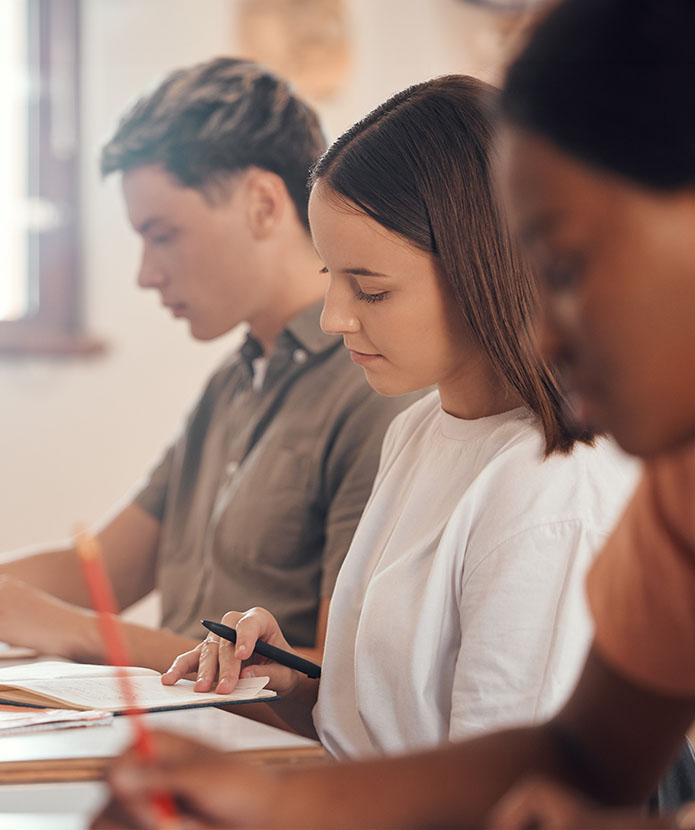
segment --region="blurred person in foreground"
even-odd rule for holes
[[[213,374],[180,434],[133,496],[97,533],[119,605],[124,609],[157,587],[162,592],[162,629],[128,623],[123,625],[134,664],[164,670],[178,654],[202,640],[201,617],[219,618],[230,605],[264,604],[282,619],[291,642],[320,656],[330,598],[337,574],[371,489],[383,435],[393,416],[415,398],[386,399],[373,392],[343,349],[341,338],[324,335],[319,326],[324,284],[308,230],[308,169],[326,146],[316,113],[282,80],[250,61],[221,58],[174,72],[129,108],[101,153],[102,174],[120,172],[129,221],[143,243],[138,285],[159,291],[163,304],[175,317],[186,319],[195,340],[215,339],[245,321],[250,330],[244,345]],[[69,546],[11,554],[0,566],[0,639],[84,662],[103,661],[101,637],[74,548]],[[161,370],[175,376],[175,365]]]
[[[646,459],[642,483],[590,574],[587,590],[595,621],[595,641],[576,689],[560,713],[543,725],[497,732],[428,753],[397,758],[284,772],[253,770],[186,741],[162,736],[167,761],[147,770],[129,755],[117,763],[110,779],[121,804],[147,826],[146,798],[152,790],[169,789],[204,826],[334,827],[534,827],[693,827],[687,814],[649,817],[638,810],[674,757],[695,714],[695,272],[695,111],[693,107],[695,6],[690,0],[568,0],[546,17],[510,70],[502,102],[506,119],[503,172],[513,217],[544,285],[546,313],[541,340],[548,356],[562,362],[581,417],[610,431],[627,451]],[[515,783],[519,788],[497,803]]]

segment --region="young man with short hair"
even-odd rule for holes
[[[321,651],[332,586],[373,483],[383,434],[393,416],[413,399],[385,399],[373,392],[336,337],[324,335],[318,326],[325,281],[307,229],[307,170],[326,146],[316,114],[281,80],[253,62],[223,58],[174,72],[128,110],[102,154],[102,173],[122,172],[127,215],[143,246],[138,284],[159,291],[164,306],[176,317],[187,319],[194,339],[213,339],[245,321],[250,329],[244,346],[214,373],[182,431],[130,503],[97,533],[121,609],[159,587],[163,606],[162,630],[124,624],[134,663],[164,670],[175,656],[202,639],[201,616],[219,619],[228,608],[258,604],[274,609],[295,646]],[[81,661],[100,662],[105,656],[74,548],[68,546],[16,557],[0,566],[0,639]]]

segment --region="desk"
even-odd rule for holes
[[[7,785],[0,785],[0,830],[86,830],[91,820],[106,802],[108,795],[107,787],[101,781],[71,783]]]
[[[251,761],[256,756],[260,761],[285,759],[290,762],[306,758],[318,760],[323,753],[318,743],[248,719],[236,714],[213,708],[202,708],[149,714],[145,716],[152,729],[171,731],[203,741],[223,751],[249,753]],[[106,799],[106,786],[100,780],[0,784],[0,830],[83,830]],[[17,762],[28,758],[53,759],[57,758],[96,759],[95,776],[109,760],[132,741],[132,732],[128,716],[115,718],[110,725],[0,737],[0,771],[3,762]]]

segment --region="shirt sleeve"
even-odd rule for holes
[[[618,671],[637,683],[666,694],[691,695],[695,692],[695,444],[684,451],[660,458],[647,466],[641,481],[621,520],[592,568],[588,581],[589,600],[596,627],[595,640],[597,651]]]
[[[132,502],[140,507],[161,523],[163,521],[167,496],[168,487],[171,477],[174,452],[174,446],[171,445],[150,473],[147,479],[136,492]]]
[[[237,361],[235,356],[226,360],[208,380],[202,393],[188,414],[179,433],[143,482],[135,492],[133,502],[161,523],[164,519],[169,495],[174,493],[181,482],[176,479],[185,472],[181,468],[182,460],[178,458],[190,443],[192,450],[188,451],[194,455],[196,463],[195,467],[197,472],[200,450],[204,443],[210,424],[210,419],[218,400],[220,393],[226,390],[230,375]]]
[[[361,403],[353,408],[343,424],[332,448],[328,461],[326,478],[329,503],[327,509],[325,541],[322,563],[321,595],[324,599],[332,595],[337,576],[371,492],[378,466],[385,433],[394,417],[405,408],[404,398],[389,398],[369,394]],[[408,396],[406,403],[412,402],[416,398]]]
[[[598,531],[587,529],[580,520],[568,520],[535,527],[515,535],[477,561],[466,561],[459,604],[461,639],[452,688],[450,740],[459,740],[493,728],[529,723],[548,717],[558,709],[574,686],[590,642],[591,625],[583,589],[584,581],[595,549],[604,539]]]

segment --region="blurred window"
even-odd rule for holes
[[[79,0],[0,0],[0,183],[0,344],[0,353],[67,353],[93,350],[96,345],[83,335],[80,328],[78,232],[79,26]]]

